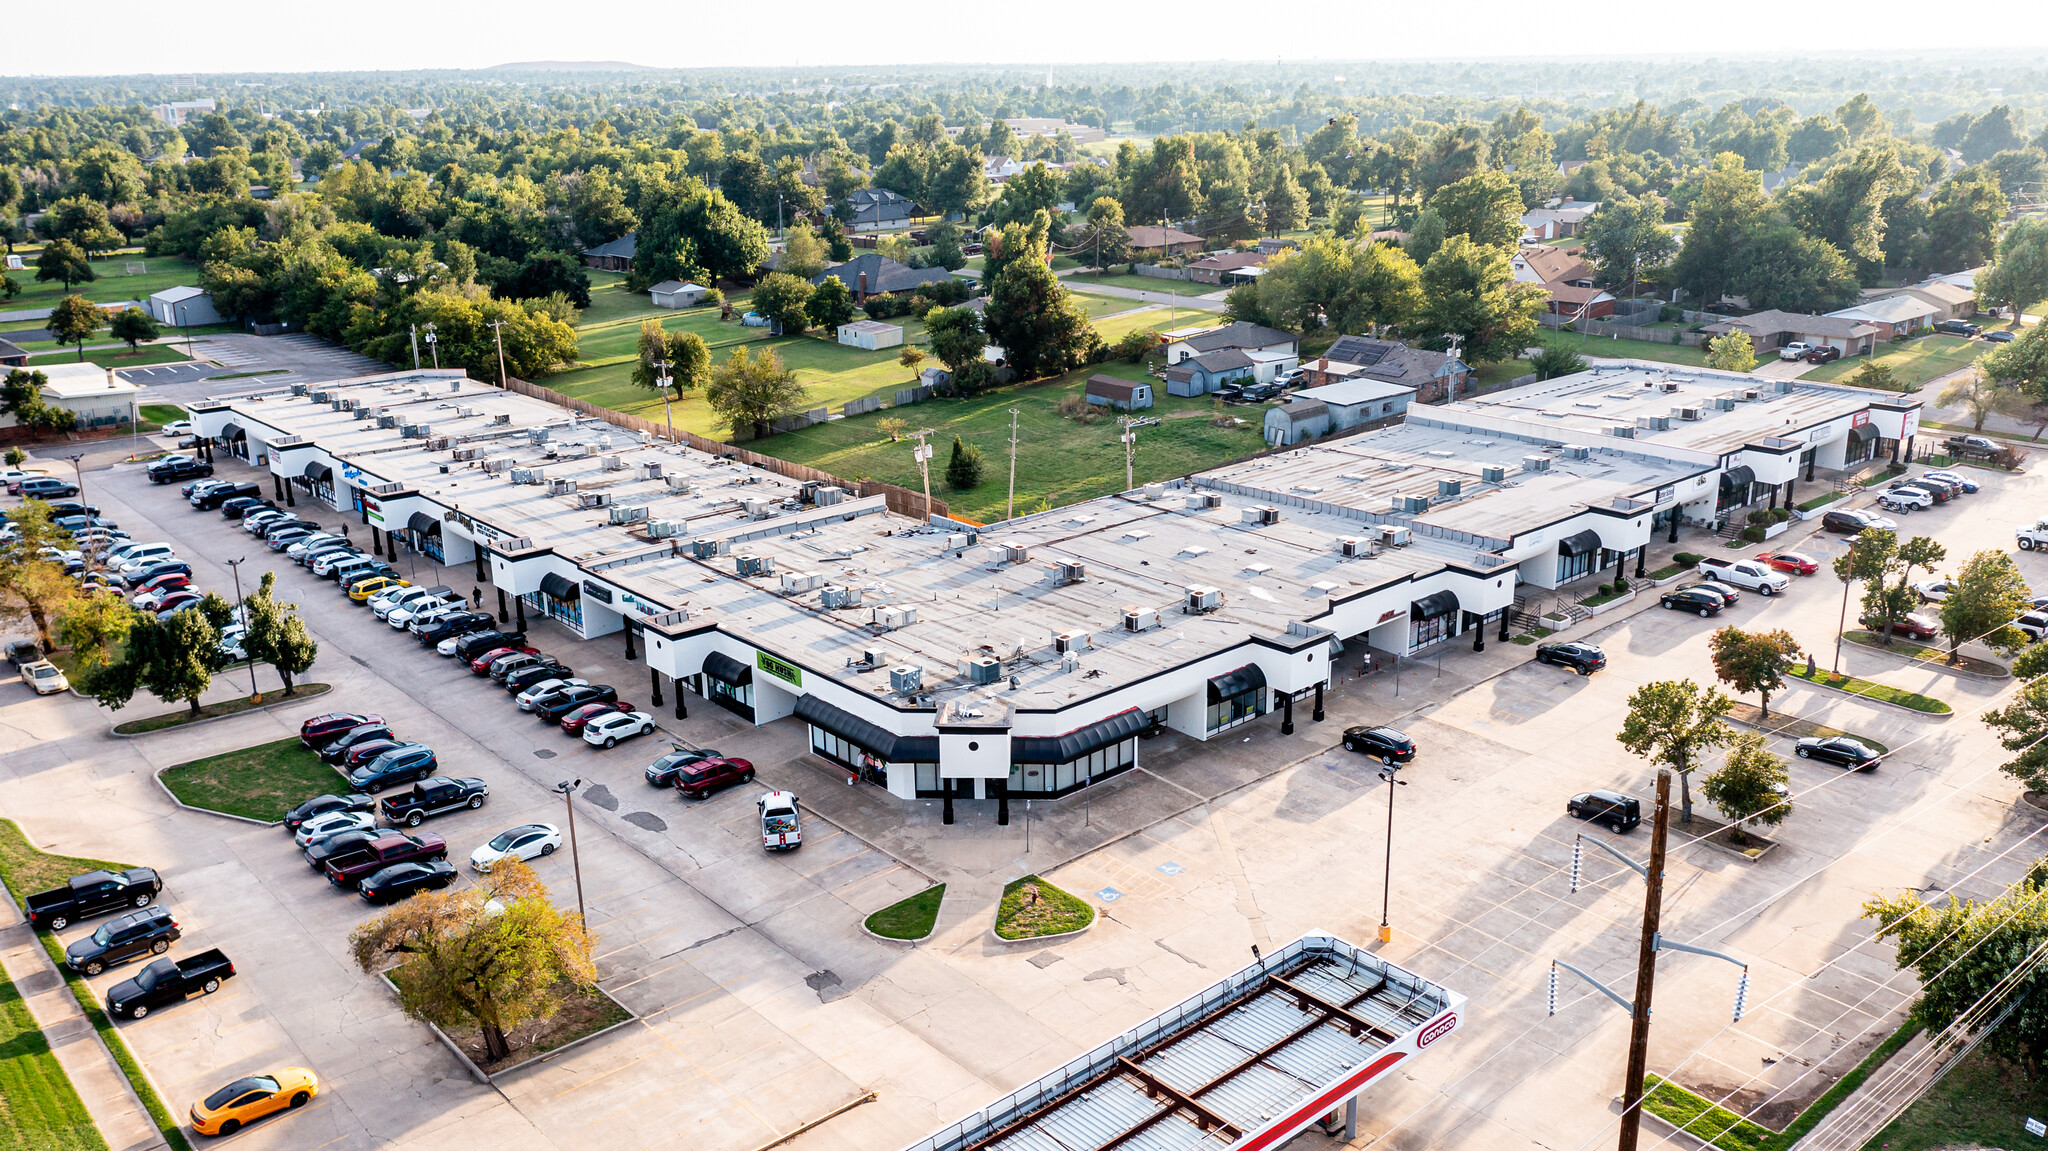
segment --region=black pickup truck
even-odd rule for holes
[[[481,808],[489,794],[488,786],[478,777],[434,777],[415,783],[410,790],[384,798],[381,802],[382,815],[391,823],[417,827],[428,817],[452,810]]]
[[[233,964],[219,949],[212,949],[185,960],[161,959],[153,962],[134,978],[115,985],[106,993],[108,1011],[117,1018],[144,1018],[154,1006],[181,1001],[195,992],[210,994],[218,990],[220,983],[236,974]]]
[[[27,917],[32,927],[50,931],[60,931],[82,919],[124,908],[147,906],[162,889],[162,881],[155,869],[137,868],[121,872],[98,870],[75,876],[63,887],[31,895],[27,899]]]

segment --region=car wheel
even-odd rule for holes
[[[221,1125],[219,1131],[220,1137],[225,1137],[233,1134],[239,1130],[242,1125],[240,1121],[235,1119],[227,1119]]]
[[[146,1017],[150,1009],[146,1004],[139,1004],[129,1010],[128,1016],[133,1019],[141,1019]]]
[[[541,849],[540,855],[545,856],[552,854],[556,849],[556,845],[552,844],[544,844]]]
[[[104,971],[104,965],[98,961],[91,961],[86,964],[84,968],[84,974],[91,976],[96,976],[100,974]]]
[[[1384,765],[1390,768],[1394,767],[1394,763],[1391,756],[1383,755],[1379,757]]]
[[[160,955],[168,951],[170,944],[168,940],[162,939],[158,939],[151,945],[151,953]]]
[[[603,745],[606,750],[614,748],[617,744],[617,739],[614,737],[607,737]]]
[[[473,810],[479,809],[483,806],[484,798],[481,794],[471,797],[468,803],[468,807]]]
[[[1798,748],[1795,753],[1799,758],[1808,759],[1812,758],[1812,754],[1809,748]]]
[[[1577,669],[1577,674],[1583,677],[1590,675],[1590,670],[1582,668]]]
[[[1702,618],[1708,618],[1711,613],[1709,609],[1705,608],[1700,608],[1697,614]]]
[[[1667,598],[1660,601],[1663,608],[1668,609],[1674,608],[1674,601]]]
[[[139,908],[147,906],[152,900],[153,896],[149,893],[144,893],[136,896],[132,901],[133,905]]]
[[[202,984],[202,993],[211,995],[219,990],[220,982],[218,978],[210,978]]]
[[[741,782],[752,782],[755,777],[755,772],[751,768],[742,773],[741,778]]]
[[[67,928],[69,924],[68,918],[63,916],[52,917],[49,923],[49,930],[53,932],[60,932]]]
[[[296,1108],[301,1107],[309,1101],[310,1097],[309,1093],[302,1091],[294,1093],[290,1101],[290,1108]]]
[[[710,793],[707,789],[694,792],[687,792],[685,793],[690,799],[701,801],[707,798]]]
[[[422,813],[418,812],[412,812],[406,819],[407,826],[412,827],[418,827],[423,823],[424,817]]]
[[[2025,552],[2033,549],[2033,544],[2031,540],[2023,537],[2018,540],[2018,547]]]
[[[1758,589],[1760,595],[1767,598],[1772,597],[1775,593],[1771,585],[1765,584]]]
[[[652,734],[655,726],[649,723],[642,726],[639,734],[644,735]]]

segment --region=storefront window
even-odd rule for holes
[[[1410,643],[1411,650],[1423,647],[1445,639],[1451,634],[1449,629],[1452,618],[1449,614],[1412,619]]]
[[[1207,722],[1207,731],[1212,734],[1256,718],[1266,712],[1266,690],[1261,686],[1208,705]]]
[[[560,601],[541,592],[533,592],[521,597],[530,609],[566,624],[580,634],[583,626],[580,601]]]
[[[1064,794],[1093,781],[1097,781],[1135,767],[1137,739],[1131,738],[1063,763],[1018,763],[1012,765],[1008,786],[1012,793],[1041,794]]]
[[[867,750],[815,725],[810,725],[811,749],[822,757],[858,773],[862,780],[886,787],[889,767],[906,765],[912,769],[916,794],[922,797],[938,797],[944,794],[938,763],[912,762],[885,763]],[[732,693],[744,693],[751,708],[751,685],[735,689],[714,679],[712,683],[715,692],[721,690]]]
[[[414,532],[414,537],[416,541],[416,550],[429,557],[437,564],[445,563],[442,536],[435,534],[422,535]]]
[[[1589,552],[1575,555],[1560,555],[1558,561],[1556,583],[1560,585],[1578,577],[1585,575],[1592,570],[1593,555]]]

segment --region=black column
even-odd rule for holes
[[[285,491],[281,477],[274,473],[272,473],[274,488],[274,498],[279,499],[285,499]]]
[[[997,790],[998,807],[997,822],[999,826],[1008,826],[1010,819],[1007,786],[1007,780],[991,779],[988,786]]]
[[[636,658],[632,627],[629,622],[623,629],[624,633],[624,657],[629,660]],[[657,698],[656,702],[657,706],[659,702]]]
[[[686,701],[689,693],[688,689],[682,680],[678,679],[673,683],[675,700],[674,713],[676,719],[683,720],[688,719]]]
[[[1324,695],[1324,682],[1318,682],[1315,686],[1315,702],[1312,717],[1313,722],[1322,722],[1325,718]]]
[[[1283,721],[1280,732],[1284,735],[1294,733],[1295,729],[1293,717],[1293,711],[1294,695],[1290,692],[1283,694]]]
[[[285,482],[282,489],[286,507],[295,507],[295,502],[294,485]]]
[[[1474,634],[1473,652],[1477,653],[1485,651],[1485,634],[1486,630],[1484,616],[1477,613],[1471,613],[1471,629]]]
[[[485,555],[484,550],[481,546],[473,545],[475,549],[474,555],[475,571],[475,578],[479,583],[485,581],[488,577],[485,565]]]
[[[942,780],[942,824],[951,825],[955,822],[955,815],[953,803],[953,783],[949,780]]]
[[[1674,544],[1678,542],[1678,529],[1682,514],[1681,506],[1674,504],[1671,513],[1666,543]]]
[[[658,708],[663,704],[660,671],[650,668],[651,690],[651,705]]]
[[[498,619],[500,623],[508,622],[508,608],[506,592],[500,587],[497,591],[498,605]]]
[[[513,605],[515,610],[517,629],[522,635],[527,629],[527,624],[524,612],[524,604],[523,599],[514,596]]]
[[[1647,544],[1639,547],[1636,551],[1636,568],[1635,575],[1638,580],[1646,577],[1646,568]]]
[[[1510,640],[1511,617],[1513,609],[1509,607],[1502,610],[1500,620],[1499,639],[1503,642]]]
[[[1814,479],[1815,468],[1817,463],[1817,450],[1808,458],[1805,479],[1811,483]]]

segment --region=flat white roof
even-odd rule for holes
[[[1297,398],[1319,400],[1332,404],[1347,406],[1405,395],[1413,396],[1417,390],[1413,387],[1367,378],[1353,378],[1296,392]]]
[[[44,373],[47,381],[42,393],[48,397],[58,399],[79,399],[91,397],[132,395],[141,391],[139,387],[113,375],[108,370],[88,362],[40,366],[35,369]]]
[[[204,289],[186,285],[179,285],[151,294],[149,300],[171,303],[179,302],[208,294]]]

